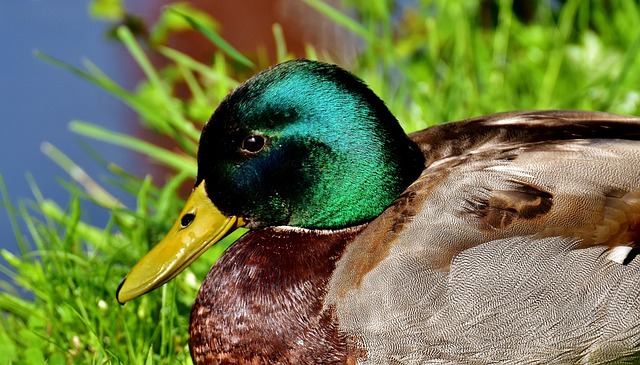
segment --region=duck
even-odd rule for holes
[[[640,231],[640,118],[597,112],[559,110],[506,112],[437,125],[407,135],[383,101],[360,79],[337,65],[301,59],[277,64],[250,78],[222,100],[202,130],[197,157],[198,171],[191,196],[168,234],[129,271],[117,290],[117,300],[123,304],[167,283],[210,247],[240,228],[244,233],[222,255],[207,274],[191,309],[189,347],[195,364],[582,364],[633,363],[640,360],[640,260],[637,256]]]

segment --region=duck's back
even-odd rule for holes
[[[501,114],[427,129],[410,136],[423,149],[427,163],[423,175],[347,248],[332,277],[325,306],[335,309],[338,326],[355,337],[366,354],[363,364],[448,362],[467,363],[601,363],[628,360],[640,347],[640,258],[635,257],[640,231],[640,120],[600,113],[557,111]]]

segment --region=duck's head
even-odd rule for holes
[[[221,102],[202,132],[198,154],[198,174],[193,192],[182,212],[165,238],[134,266],[118,289],[118,301],[123,303],[154,289],[172,279],[207,249],[236,228],[242,226],[253,229],[275,226],[289,226],[309,229],[341,229],[370,221],[386,209],[423,170],[424,159],[418,147],[410,141],[384,103],[358,78],[334,65],[304,60],[296,60],[277,65],[255,76],[240,86]]]

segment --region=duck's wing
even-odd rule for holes
[[[595,363],[617,361],[640,350],[640,258],[634,256],[640,233],[640,119],[600,113],[555,111],[508,113],[439,126],[411,135],[423,150],[428,164],[420,178],[348,247],[331,280],[326,304],[335,310],[341,328],[354,335],[368,355],[369,363],[423,363],[430,359],[474,363],[513,361],[517,363],[578,362]]]
[[[355,335],[367,355],[363,364],[571,364],[638,364],[640,340],[640,265],[636,260],[624,266],[607,259],[604,245],[575,250],[575,241],[568,238],[554,237],[536,239],[526,236],[493,241],[465,250],[455,257],[448,276],[421,270],[419,259],[407,257],[401,265],[410,267],[410,272],[403,275],[392,274],[383,280],[363,282],[364,287],[375,285],[377,294],[360,303],[357,311],[345,309],[345,302],[339,312],[342,326]],[[352,296],[347,302],[354,303]]]

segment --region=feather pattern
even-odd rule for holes
[[[422,175],[391,207],[375,220],[347,247],[332,276],[324,308],[335,308],[341,329],[356,336],[365,354],[362,364],[487,363],[587,363],[634,362],[640,339],[640,262],[629,249],[624,265],[610,260],[607,253],[615,246],[637,247],[640,210],[640,120],[633,118],[586,112],[552,111],[500,114],[431,128],[411,135],[425,153],[428,163]]]

